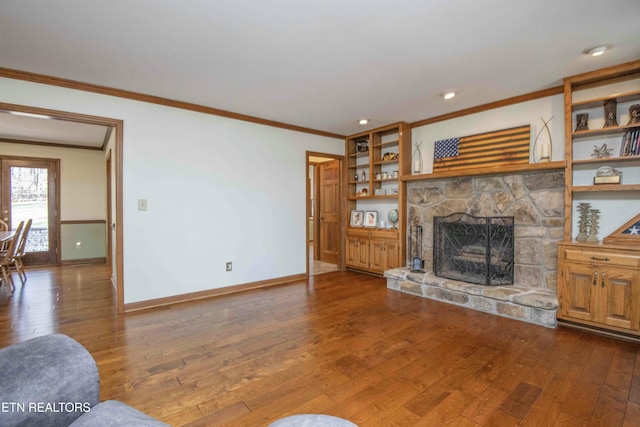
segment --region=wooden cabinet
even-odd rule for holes
[[[378,230],[356,229],[351,228],[347,231],[346,240],[346,263],[348,268],[378,274],[382,274],[385,270],[399,267],[401,264],[397,230]]]
[[[559,275],[558,290],[560,307],[558,317],[572,322],[634,334],[640,336],[640,250],[623,247],[604,246],[596,244],[572,243],[560,243],[559,248]]]
[[[379,273],[389,268],[395,268],[404,263],[406,250],[405,246],[406,226],[406,183],[400,178],[410,175],[411,128],[407,123],[397,123],[369,131],[349,136],[345,142],[347,164],[345,169],[347,186],[346,203],[347,208],[345,221],[348,228],[346,242],[346,267]],[[369,229],[353,228],[350,220],[352,211],[360,211],[363,218],[367,212],[376,212],[378,216],[376,227]],[[398,209],[398,218],[397,229],[389,229],[392,225],[388,219],[388,213],[393,209]],[[361,233],[368,234],[365,239]],[[368,244],[362,243],[364,238]]]
[[[628,136],[640,134],[640,123],[630,118],[630,112],[640,101],[640,60],[564,79],[565,143],[565,199],[564,242],[559,243],[558,296],[560,305],[558,319],[591,327],[640,336],[640,251],[637,244],[626,245],[612,244],[610,238],[605,244],[574,241],[580,232],[578,207],[581,203],[599,212],[597,240],[601,242],[637,215],[640,210],[640,154],[639,148],[630,149],[626,142]],[[621,173],[620,182],[596,183],[595,179],[600,168],[614,168]]]

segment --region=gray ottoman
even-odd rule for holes
[[[344,419],[333,416],[318,414],[299,414],[280,419],[269,425],[269,427],[358,427],[357,425]]]
[[[168,426],[121,402],[113,400],[99,403],[99,374],[95,361],[89,352],[78,342],[67,336],[59,334],[54,334],[33,339],[0,349],[0,401],[4,406],[0,412],[0,426],[5,427],[43,426],[52,427],[82,426],[99,427],[134,426],[138,427],[147,426]]]

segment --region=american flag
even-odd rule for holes
[[[622,234],[639,235],[640,233],[640,221],[638,221],[622,232]]]
[[[453,138],[449,139],[436,141],[434,147],[434,159],[438,159],[442,158],[459,156],[458,150],[459,142],[460,138]]]

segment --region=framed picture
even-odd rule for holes
[[[364,223],[364,211],[352,210],[351,213],[350,222],[350,226],[353,227],[362,227]]]
[[[377,227],[378,219],[378,212],[376,211],[366,211],[365,214],[365,219],[364,226],[366,227],[370,227],[374,228]]]

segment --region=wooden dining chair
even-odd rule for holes
[[[9,291],[12,295],[15,288],[11,274],[11,269],[15,262],[15,253],[24,225],[24,221],[21,221],[16,230],[14,237],[10,240],[6,251],[1,253],[0,264],[0,268],[3,282],[9,287]]]
[[[15,250],[14,259],[14,266],[19,275],[22,285],[27,281],[26,273],[24,269],[23,259],[25,254],[26,244],[28,237],[32,224],[32,219],[28,219],[21,234],[19,241]]]
[[[0,220],[0,231],[8,231],[9,229],[8,223],[2,220]],[[9,242],[4,242],[0,244],[0,251],[6,251],[8,243]]]

